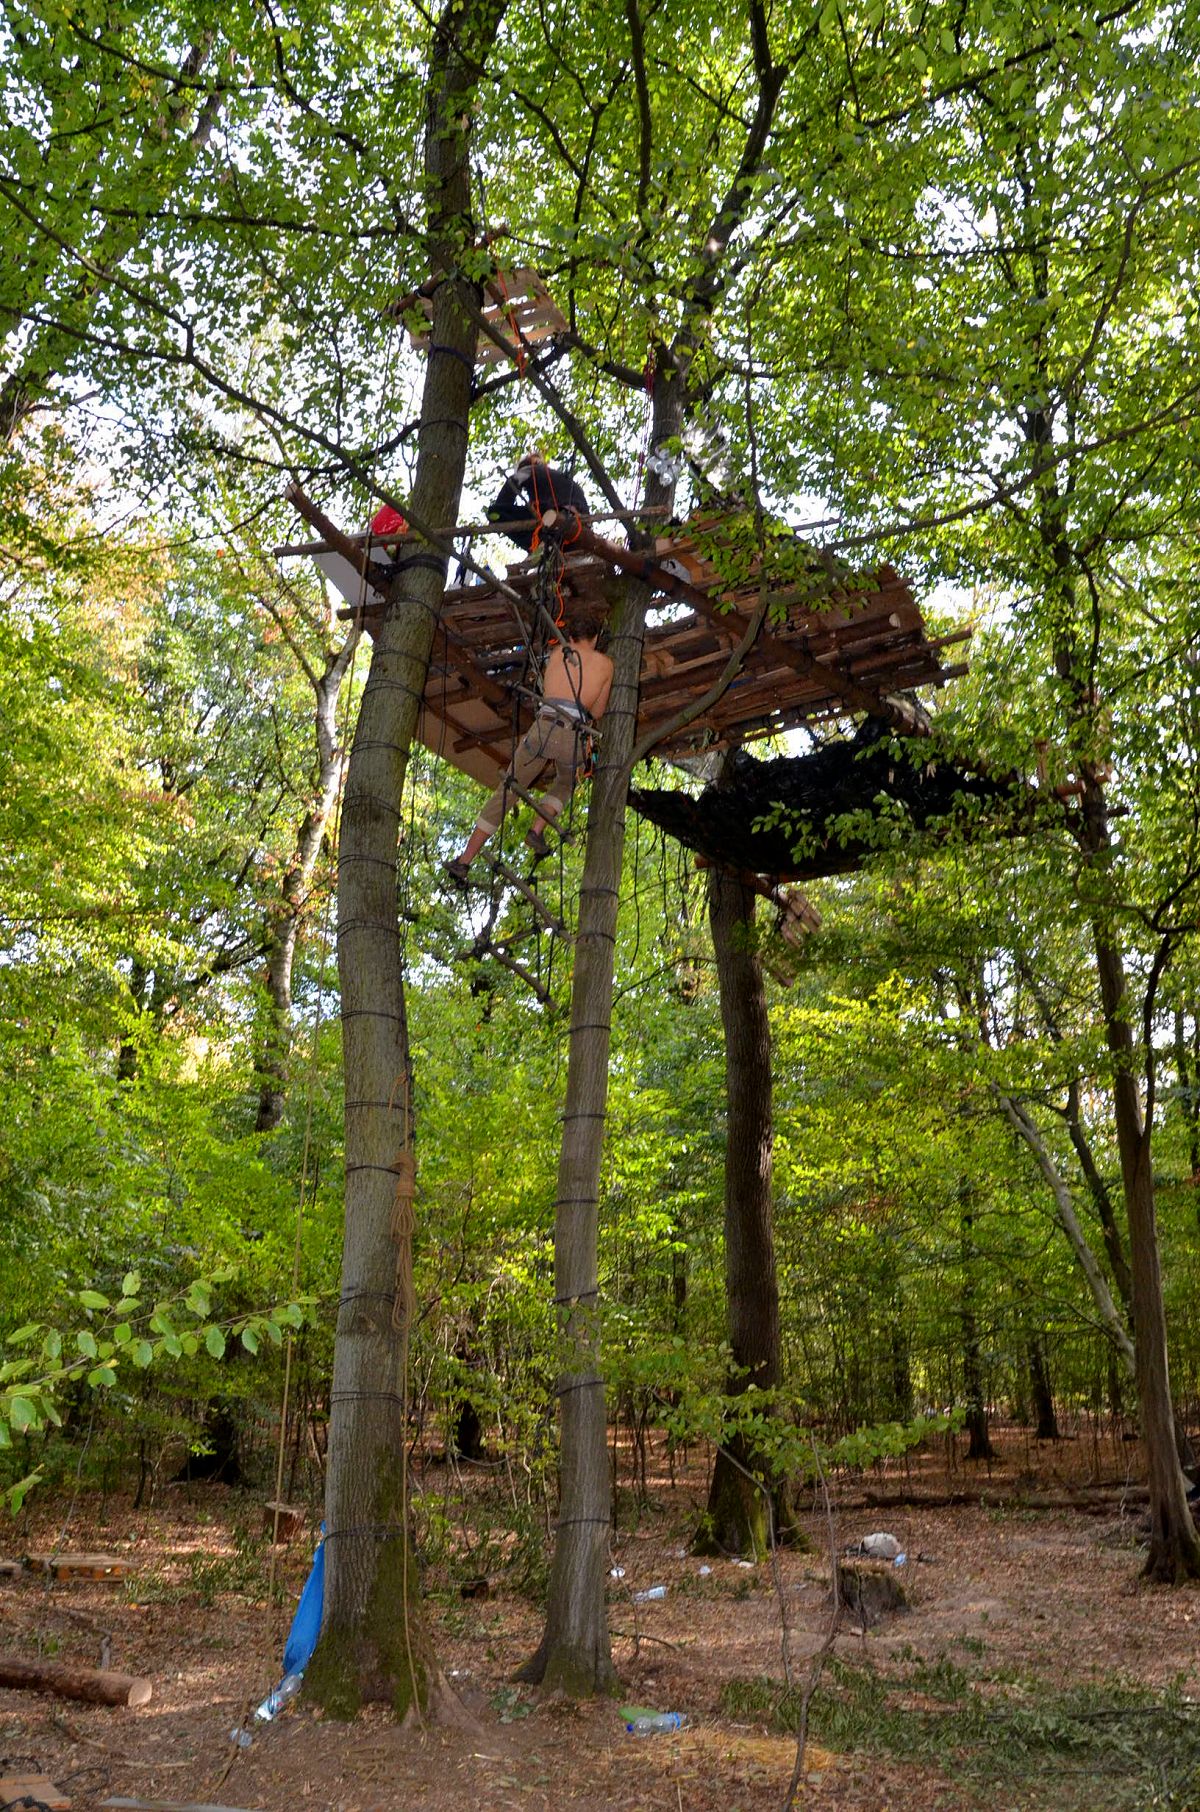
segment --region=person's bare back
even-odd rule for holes
[[[571,704],[581,708],[596,722],[602,717],[607,705],[613,676],[613,664],[609,657],[598,649],[595,637],[581,636],[570,644],[555,643],[547,658],[542,681],[542,696],[546,702]]]

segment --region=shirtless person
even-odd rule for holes
[[[542,682],[542,698],[533,724],[518,746],[504,778],[482,810],[462,854],[445,866],[452,880],[465,881],[471,863],[500,824],[512,781],[526,793],[550,777],[539,811],[525,841],[538,857],[550,853],[543,829],[558,816],[574,787],[581,761],[581,746],[587,728],[601,719],[608,702],[613,672],[612,661],[596,647],[601,622],[589,613],[578,611],[568,619],[566,630],[569,641],[555,644],[547,659]]]

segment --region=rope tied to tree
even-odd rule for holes
[[[416,1224],[415,1210],[416,1160],[412,1145],[412,1126],[407,1075],[402,1078],[403,1098],[404,1144],[397,1153],[390,1168],[396,1179],[390,1221],[390,1234],[396,1249],[396,1269],[392,1324],[394,1330],[405,1329],[405,1339],[416,1311],[416,1301],[413,1268],[413,1242]]]

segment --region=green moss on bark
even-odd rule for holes
[[[395,1529],[395,1535],[375,1542],[374,1570],[362,1612],[350,1626],[326,1623],[305,1676],[305,1696],[323,1708],[329,1717],[352,1722],[365,1702],[389,1702],[398,1721],[413,1713],[423,1718],[428,1712],[435,1671],[423,1614],[416,1558],[404,1523],[405,1499],[402,1455],[386,1465],[377,1492],[373,1521],[380,1529]]]

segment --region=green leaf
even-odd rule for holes
[[[78,1292],[78,1299],[85,1308],[96,1310],[108,1310],[111,1306],[109,1299],[98,1292],[90,1289],[86,1289]]]
[[[89,1330],[84,1329],[77,1332],[76,1337],[76,1345],[79,1353],[93,1359],[97,1356],[98,1350],[97,1343],[94,1336]]]
[[[37,1406],[27,1398],[15,1395],[10,1400],[8,1406],[8,1415],[12,1428],[21,1433],[38,1426]]]
[[[15,1516],[21,1511],[27,1493],[41,1480],[43,1469],[39,1468],[21,1480],[6,1489],[9,1511]]]
[[[94,1367],[87,1375],[87,1383],[94,1388],[100,1387],[105,1388],[111,1387],[115,1382],[115,1370],[111,1362]]]
[[[210,1355],[216,1359],[221,1359],[224,1355],[226,1348],[226,1340],[224,1332],[218,1326],[210,1326],[207,1330],[205,1336],[205,1345]]]
[[[126,1298],[136,1298],[141,1290],[141,1282],[140,1273],[136,1271],[130,1271],[125,1274],[122,1283],[122,1296]]]
[[[40,1333],[43,1324],[37,1323],[29,1323],[21,1326],[7,1337],[7,1343],[16,1345],[27,1344]]]
[[[258,1335],[252,1327],[247,1326],[241,1330],[240,1338],[245,1349],[252,1354],[256,1354],[259,1349],[259,1342]]]
[[[146,1368],[151,1364],[154,1354],[153,1348],[149,1340],[141,1339],[132,1344],[130,1355],[135,1365],[142,1369]]]
[[[132,1325],[128,1322],[123,1322],[116,1325],[113,1330],[113,1338],[118,1346],[127,1346],[132,1338]]]

